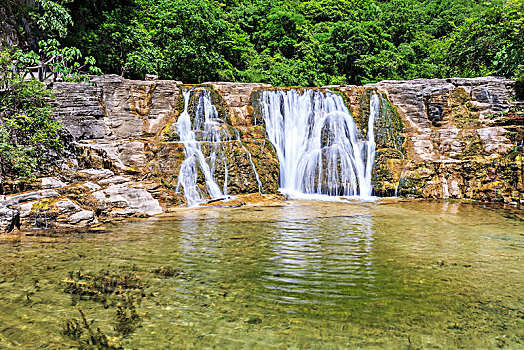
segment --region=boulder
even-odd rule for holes
[[[0,207],[0,232],[8,233],[12,231],[16,227],[20,228],[20,215],[18,210],[12,209],[5,207]]]
[[[60,188],[65,186],[67,185],[63,182],[54,177],[46,177],[41,179],[41,185],[43,189],[47,189]]]
[[[81,225],[83,226],[92,225],[98,223],[94,212],[92,211],[86,210],[82,210],[68,217],[68,221],[72,224],[77,226]]]
[[[0,204],[8,207],[13,206],[19,205],[21,203],[36,201],[46,198],[57,197],[60,195],[56,191],[49,189],[47,190],[42,190],[35,192],[31,192],[10,196],[6,196],[4,201],[1,201]]]
[[[55,203],[55,206],[58,207],[62,214],[69,214],[76,213],[82,210],[81,207],[76,204],[70,200],[68,199],[64,199]]]
[[[159,214],[163,212],[162,208],[157,200],[153,198],[151,194],[144,189],[139,189],[127,187],[126,185],[112,185],[107,188],[93,193],[92,195],[101,202],[109,204],[118,209],[112,212],[119,215],[141,214],[150,215]]]

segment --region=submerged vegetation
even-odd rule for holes
[[[77,307],[82,319],[73,318],[66,320],[63,327],[63,335],[77,341],[81,348],[112,349],[122,348],[111,343],[106,335],[98,328],[94,331],[94,320],[88,321],[84,311],[77,305],[80,300],[87,300],[101,303],[105,309],[115,307],[114,329],[120,337],[127,337],[139,327],[142,319],[137,310],[145,293],[147,286],[140,277],[132,273],[127,273],[119,271],[107,271],[103,270],[97,273],[70,272],[68,277],[61,281],[67,285],[63,291],[72,295],[72,305]]]
[[[232,210],[211,207],[180,211],[180,216],[167,220],[132,221],[113,226],[107,234],[49,237],[28,237],[9,244],[0,244],[2,259],[0,266],[1,317],[0,348],[105,349],[212,348],[402,348],[520,348],[524,334],[523,275],[520,271],[522,259],[523,214],[517,209],[496,210],[493,206],[431,201],[399,201],[380,204],[319,202],[296,202],[291,205]],[[72,305],[73,294],[66,292],[71,280],[80,285],[107,291],[108,306],[85,293]]]

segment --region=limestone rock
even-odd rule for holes
[[[76,139],[101,139],[106,137],[106,126],[104,122],[104,111],[100,103],[101,93],[101,89],[86,83],[67,83],[55,82],[53,88],[55,97],[54,102],[57,117],[62,123],[67,131]]]
[[[116,185],[125,183],[131,181],[131,179],[121,176],[116,176],[109,178],[99,181],[100,184],[107,185]]]
[[[482,141],[485,151],[489,154],[504,154],[508,152],[513,146],[511,142],[506,136],[506,130],[502,127],[490,127],[476,130],[476,132],[480,137]]]
[[[5,200],[3,204],[6,206],[18,205],[20,203],[38,200],[42,198],[42,195],[38,192],[28,192],[30,193],[25,193],[17,195],[11,196],[6,196]]]
[[[385,81],[360,87],[352,86],[331,86],[323,88],[344,93],[357,125],[365,125],[370,102],[364,98],[371,91],[380,91],[388,100],[390,115],[388,120],[376,119],[377,162],[374,172],[374,184],[380,194],[393,194],[397,187],[403,195],[431,198],[473,198],[483,200],[515,200],[524,190],[519,182],[522,174],[515,159],[522,156],[518,147],[523,141],[524,127],[521,109],[524,103],[513,100],[515,82],[507,79],[484,77],[480,78],[420,79],[408,81]],[[57,114],[71,134],[77,139],[84,156],[74,167],[97,168],[78,172],[78,179],[89,182],[80,185],[88,191],[96,191],[98,198],[116,213],[125,214],[162,212],[158,201],[152,198],[151,193],[165,203],[167,199],[180,205],[182,193],[176,192],[179,167],[185,156],[183,146],[175,139],[165,139],[163,130],[176,121],[180,108],[180,82],[156,80],[136,81],[112,75],[94,78],[92,84],[76,83],[55,83],[54,88],[57,92]],[[259,191],[247,151],[248,149],[262,181],[262,192],[271,193],[278,190],[278,160],[268,140],[256,105],[257,93],[271,85],[219,82],[205,83],[219,102],[223,119],[228,129],[238,134],[242,143],[234,140],[223,143],[224,162],[230,165],[228,192],[234,194]],[[132,182],[121,174],[144,174],[148,180],[165,185],[148,193],[142,188],[132,188]],[[42,193],[33,192],[9,197],[2,203],[24,205],[44,198]],[[217,181],[222,188],[225,178],[224,165],[216,168]],[[45,181],[44,188],[59,188],[57,183]],[[206,188],[200,175],[198,187]],[[141,207],[139,199],[151,204]],[[203,145],[203,152],[209,157],[209,150]],[[79,198],[70,197],[84,206]]]
[[[47,189],[60,188],[65,186],[67,185],[63,182],[54,177],[45,177],[47,178],[42,178],[41,181],[42,188]]]
[[[149,81],[137,81],[124,79],[115,75],[105,75],[95,79],[96,84],[101,88],[106,114],[105,122],[109,135],[116,139],[137,138],[146,135],[152,135],[157,133],[162,129],[173,114],[178,101],[179,91],[178,86],[180,82],[159,80]]]
[[[243,107],[247,106],[250,102],[251,94],[255,88],[268,88],[272,86],[268,84],[254,83],[243,83],[221,82],[207,82],[202,85],[211,85],[221,95],[228,105],[230,107]]]
[[[100,201],[110,204],[119,209],[114,211],[115,214],[123,215],[136,214],[156,215],[163,212],[162,208],[157,200],[153,198],[151,194],[144,189],[137,189],[128,187],[124,185],[111,185],[111,186],[103,190],[95,192],[92,195]]]
[[[28,218],[34,205],[35,203],[36,205],[37,201],[32,201],[34,202],[27,202],[19,205],[18,209],[19,209],[21,219],[22,218]]]
[[[25,202],[36,201],[45,198],[57,197],[60,195],[55,191],[50,189],[48,190],[43,190],[35,192],[31,192],[10,196],[6,196],[4,201],[0,201],[0,205],[9,206],[15,206]]]
[[[509,112],[512,107],[511,100],[514,94],[514,81],[507,79],[492,77],[481,78],[421,79],[406,81],[383,81],[365,86],[375,87],[384,92],[393,104],[398,107],[407,122],[409,137],[408,141],[412,156],[416,161],[425,160],[433,160],[450,157],[460,157],[462,152],[466,147],[467,142],[460,139],[461,133],[457,133],[457,129],[461,130],[488,127],[493,123],[488,117],[493,114]],[[488,153],[502,153],[508,150],[507,140],[502,136],[499,129],[495,138],[489,142],[485,137],[483,142],[486,146],[484,151]],[[490,132],[493,136],[493,131],[487,130],[479,133],[482,137]],[[445,134],[451,132],[449,139]],[[431,135],[437,136],[434,140]]]
[[[150,74],[146,74],[145,76],[145,80],[147,81],[151,81],[158,80],[158,75]]]
[[[132,141],[134,142],[120,143],[117,147],[119,153],[119,157],[124,166],[134,168],[142,168],[146,166],[146,156],[144,150],[144,143],[139,141]]]
[[[59,195],[59,193],[51,189],[46,189],[48,190],[44,190],[38,191],[38,194],[42,197],[40,198],[45,198],[58,197]]]
[[[109,178],[110,177],[114,176],[114,172],[108,169],[85,169],[78,171],[79,175],[87,179],[96,181]]]
[[[68,220],[71,224],[76,225],[92,225],[97,223],[98,222],[95,215],[93,211],[86,210],[82,210],[70,216],[69,216]]]
[[[76,204],[70,200],[68,199],[64,199],[55,203],[55,206],[58,207],[63,214],[69,214],[76,213],[82,210],[81,207]]]
[[[139,141],[117,140],[119,141],[109,140],[99,140],[82,145],[88,147],[101,153],[117,169],[123,171],[127,168],[141,169],[146,166],[147,157],[146,159],[144,142]]]
[[[6,208],[8,207],[0,207],[0,232],[8,232],[12,231],[15,227],[20,225],[19,221],[20,217],[19,218],[19,213],[17,210]]]
[[[82,186],[87,188],[90,191],[97,191],[101,189],[102,187],[99,185],[92,182],[87,182],[83,184],[82,185]]]

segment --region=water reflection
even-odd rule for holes
[[[81,299],[75,307],[61,282],[72,271],[98,272],[103,270],[137,274],[149,284],[138,311],[144,319],[136,332],[121,340],[124,348],[156,349],[161,348],[227,349],[248,348],[493,348],[497,347],[520,348],[524,335],[522,326],[524,283],[522,264],[524,257],[524,229],[520,212],[503,212],[472,206],[433,202],[367,203],[294,202],[279,208],[213,208],[182,210],[169,218],[123,223],[106,235],[87,235],[62,238],[22,237],[20,243],[0,244],[0,348],[77,348],[75,341],[62,335],[63,320],[78,316],[77,306],[113,340],[115,309]],[[155,271],[165,265],[184,272],[178,276],[160,276]]]
[[[282,303],[305,304],[328,304],[335,305],[340,298],[360,298],[367,294],[366,289],[372,287],[374,273],[372,264],[373,256],[373,239],[372,217],[369,212],[360,212],[350,216],[345,215],[321,219],[323,213],[314,213],[315,208],[299,206],[281,208],[280,213],[281,217],[271,229],[271,245],[263,274],[259,277],[264,280],[264,292],[260,297]]]

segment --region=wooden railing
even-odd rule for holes
[[[49,64],[53,63],[55,56],[49,60],[45,62],[40,62],[40,64],[35,66],[30,67],[26,67],[21,71],[17,73],[21,74],[24,80],[38,80],[42,82],[51,82],[56,81],[59,76],[58,74],[54,72],[50,69]]]

